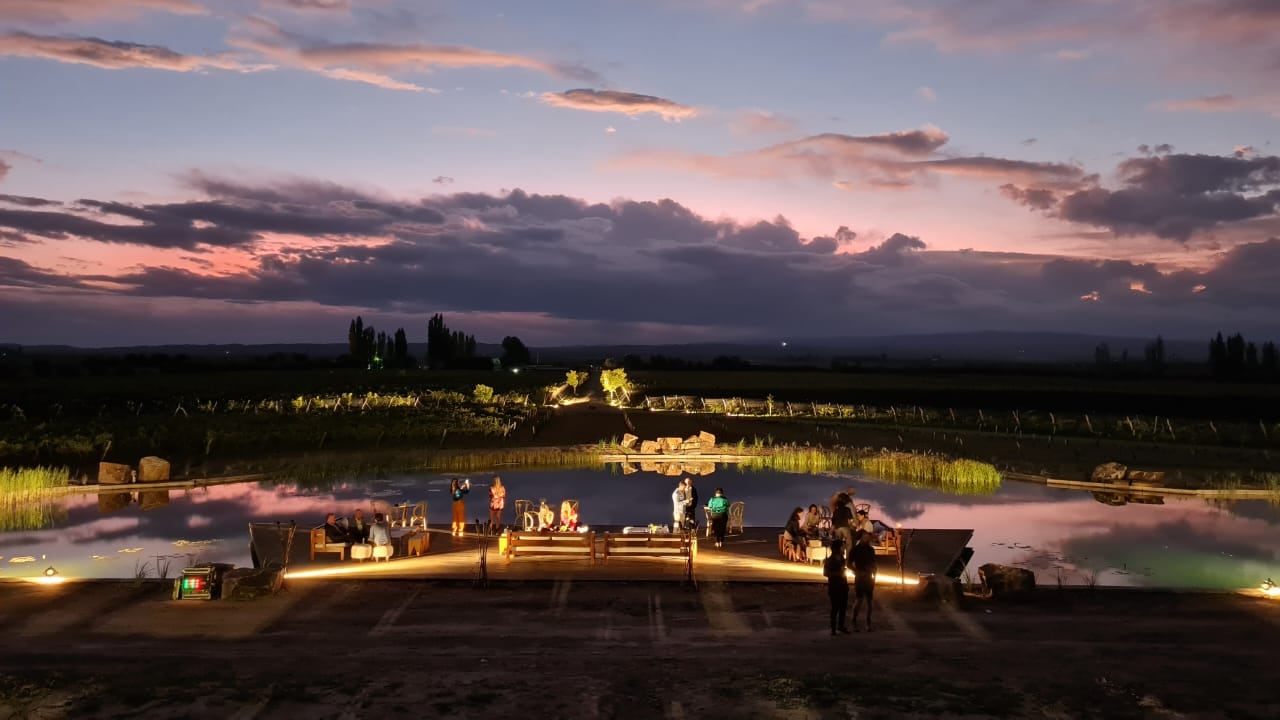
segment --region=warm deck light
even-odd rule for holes
[[[57,570],[51,566],[44,571],[44,577],[54,577],[59,574]]]
[[[1280,585],[1278,585],[1272,580],[1269,578],[1261,584],[1261,589],[1264,595],[1274,598],[1280,598]]]

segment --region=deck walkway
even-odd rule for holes
[[[290,558],[290,577],[321,577],[326,576],[412,579],[476,579],[479,571],[479,546],[482,539],[472,534],[460,539],[439,531],[433,533],[429,553],[418,557],[397,557],[388,562],[337,560],[335,555],[323,555],[310,562],[307,534],[299,532]],[[820,565],[790,562],[780,557],[777,540],[781,527],[747,527],[744,533],[728,536],[724,549],[715,549],[710,539],[701,536],[694,563],[694,576],[697,581],[724,582],[825,582]],[[585,558],[523,557],[510,560],[498,553],[496,537],[488,539],[487,569],[489,581],[540,581],[544,580],[621,581],[683,580],[685,563],[677,558],[614,557],[603,563],[599,538],[595,566]],[[953,565],[973,536],[972,529],[904,529],[904,574],[907,583],[914,583],[919,573],[929,573],[941,576]],[[899,575],[895,557],[879,557],[880,581],[898,581]],[[619,532],[619,527],[594,528],[593,530]]]

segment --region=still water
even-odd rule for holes
[[[793,506],[822,502],[840,488],[855,487],[858,501],[872,504],[872,518],[905,527],[974,529],[972,570],[989,561],[1034,569],[1040,584],[1084,585],[1220,589],[1255,587],[1266,577],[1280,578],[1280,506],[1260,500],[1213,504],[1204,500],[1167,498],[1162,505],[1105,505],[1087,493],[1008,481],[994,496],[962,496],[892,484],[859,474],[813,475],[723,470],[695,480],[703,502],[718,485],[730,499],[746,501],[745,523],[754,526],[782,526]],[[448,476],[408,474],[342,482],[321,490],[260,482],[181,491],[144,493],[141,497],[84,495],[62,498],[54,508],[52,525],[43,529],[0,532],[0,578],[33,577],[51,566],[67,577],[131,578],[169,564],[169,577],[190,563],[209,561],[249,565],[247,522],[296,521],[300,529],[321,524],[327,511],[349,516],[351,511],[426,500],[433,528],[449,524]],[[506,520],[516,499],[547,500],[555,506],[564,498],[579,499],[583,523],[618,526],[668,522],[673,479],[646,472],[630,475],[591,470],[501,472],[508,494]],[[489,474],[473,475],[467,518],[486,517]]]

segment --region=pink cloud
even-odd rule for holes
[[[557,107],[593,112],[607,112],[633,116],[645,114],[656,114],[668,121],[678,121],[694,117],[699,113],[696,108],[661,97],[619,91],[586,89],[584,88],[555,93],[545,93],[540,97],[543,103]]]
[[[244,20],[239,33],[228,40],[228,45],[257,53],[279,65],[311,71],[336,79],[365,83],[386,89],[436,92],[418,84],[393,78],[387,73],[396,72],[426,73],[439,68],[523,68],[563,78],[595,81],[599,79],[594,71],[578,66],[551,63],[530,57],[461,46],[369,43],[322,43],[310,41],[285,31],[275,23],[262,17],[251,17]]]
[[[193,0],[5,0],[0,6],[0,20],[7,20],[40,23],[50,23],[125,18],[147,11],[162,12],[183,15],[207,15],[207,9]]]
[[[1220,112],[1258,112],[1280,117],[1280,95],[1267,95],[1248,97],[1239,97],[1229,93],[1183,100],[1167,102],[1157,107],[1167,111]]]
[[[795,129],[795,122],[789,118],[773,113],[761,111],[745,111],[737,114],[730,126],[731,132],[737,135],[751,135],[787,132]]]
[[[249,65],[226,54],[202,56],[188,55],[160,46],[105,40],[89,37],[62,37],[35,35],[20,32],[0,36],[0,56],[35,57],[67,63],[88,65],[105,69],[145,68],[181,72],[190,72],[212,68],[245,72],[260,70],[263,66]]]

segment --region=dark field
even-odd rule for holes
[[[710,398],[736,397],[763,398],[771,394],[780,401],[882,405],[918,405],[931,408],[1014,410],[1170,416],[1184,418],[1280,420],[1280,385],[1223,383],[1205,379],[1110,378],[1088,375],[1055,375],[1044,373],[951,372],[857,373],[766,371],[638,371],[630,375],[648,394],[693,395]]]
[[[677,584],[578,582],[496,584],[483,591],[459,584],[406,581],[315,581],[291,581],[283,594],[252,602],[171,602],[167,587],[148,583],[100,583],[54,587],[0,583],[0,717],[307,718],[375,717],[736,718],[1274,718],[1280,713],[1275,687],[1275,649],[1280,641],[1280,602],[1231,596],[1111,591],[1043,591],[1020,606],[970,598],[960,607],[922,602],[888,588],[878,589],[875,632],[831,637],[826,626],[824,588],[810,585],[702,584],[697,590]]]

